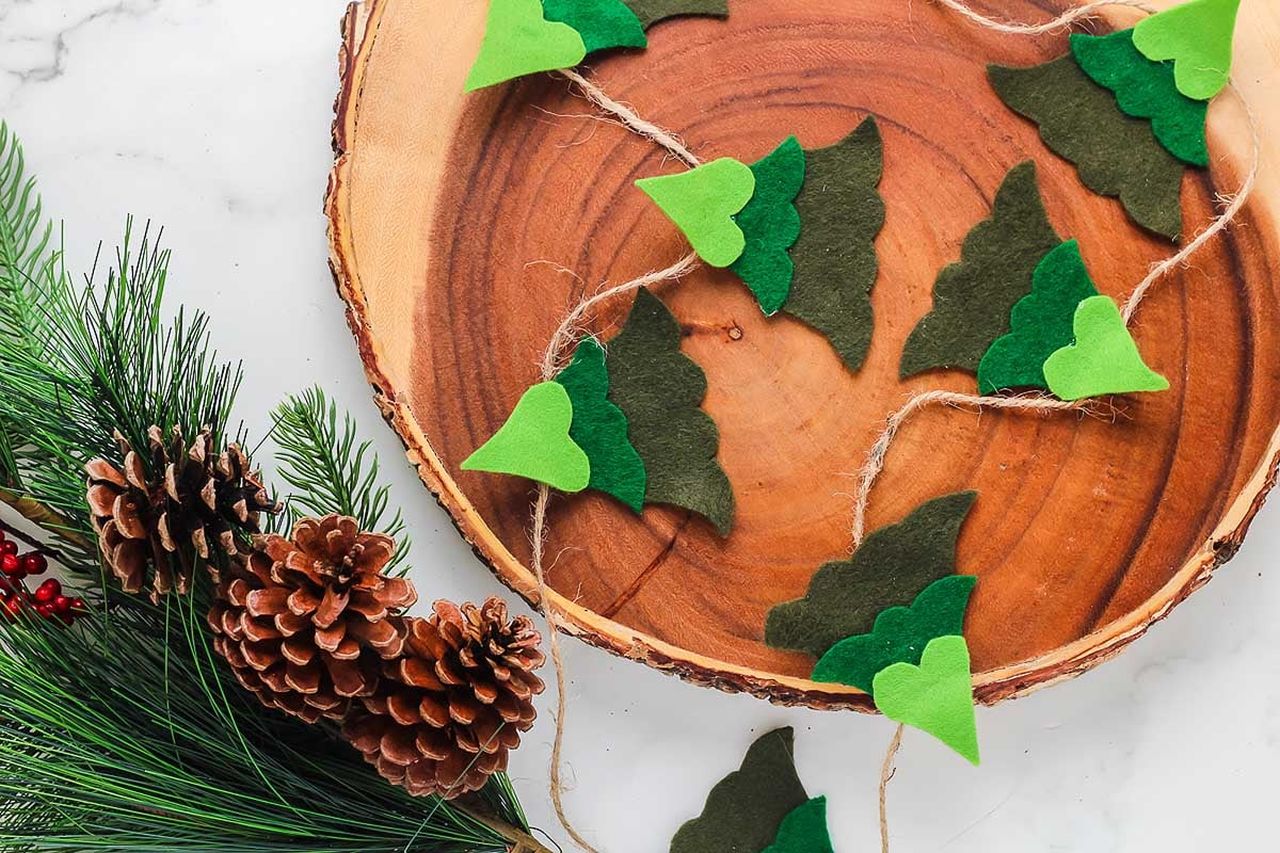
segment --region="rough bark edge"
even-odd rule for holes
[[[340,89],[335,104],[333,143],[336,157],[325,199],[331,270],[375,400],[383,416],[405,445],[407,458],[475,554],[500,581],[533,605],[538,594],[533,577],[491,534],[487,525],[450,478],[405,403],[401,402],[381,366],[380,353],[365,318],[367,305],[354,263],[346,222],[351,149],[355,136],[364,69],[374,47],[384,8],[393,0],[357,0],[350,5],[342,23],[343,41],[339,54]],[[1204,545],[1142,608],[1052,653],[975,675],[975,701],[990,706],[1075,677],[1118,655],[1211,578],[1215,570],[1234,556],[1275,481],[1280,460],[1280,428],[1278,424],[1261,464]],[[614,623],[554,593],[551,604],[564,621],[561,631],[596,647],[697,684],[730,693],[747,693],[779,705],[875,713],[870,697],[855,688],[823,684],[793,677],[774,675],[698,655]]]

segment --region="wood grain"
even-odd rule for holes
[[[903,339],[930,307],[932,281],[988,207],[1006,170],[1034,158],[1051,218],[1060,235],[1077,238],[1101,291],[1121,298],[1170,247],[1137,231],[1116,202],[1094,196],[992,92],[983,75],[986,63],[1034,64],[1064,53],[1064,36],[1027,39],[982,32],[927,2],[734,0],[729,21],[684,20],[657,26],[646,52],[608,57],[591,70],[605,91],[682,136],[701,157],[759,158],[791,132],[809,149],[833,143],[873,113],[885,137],[886,226],[877,244],[882,269],[873,293],[876,330],[868,361],[856,375],[845,370],[822,338],[792,319],[763,319],[746,289],[729,274],[705,270],[658,290],[684,325],[684,350],[705,370],[711,387],[705,404],[723,433],[720,457],[738,496],[738,525],[726,541],[688,513],[655,507],[638,519],[602,496],[558,498],[551,510],[550,581],[568,630],[593,644],[712,686],[818,707],[869,707],[858,691],[806,681],[812,660],[762,644],[763,616],[773,604],[801,595],[818,564],[849,553],[852,478],[886,416],[916,391],[938,387],[973,392],[973,377],[953,372],[897,380]],[[594,117],[563,80],[550,74],[465,97],[461,85],[482,33],[485,4],[476,0],[370,0],[348,14],[335,128],[336,161],[327,202],[334,272],[375,396],[429,486],[484,562],[525,598],[535,597],[526,531],[531,488],[521,480],[459,471],[459,462],[494,431],[536,375],[536,363],[557,322],[583,293],[671,264],[687,247],[631,182],[675,169],[652,144]],[[1274,477],[1280,446],[1280,243],[1273,211],[1280,187],[1268,174],[1236,227],[1159,286],[1136,317],[1135,334],[1148,362],[1171,378],[1171,392],[1128,399],[1118,421],[930,410],[906,425],[872,497],[869,529],[895,521],[925,500],[959,488],[981,493],[959,541],[959,566],[981,577],[967,623],[980,699],[990,703],[1078,673],[1117,652],[1201,584],[1235,551]],[[1244,114],[1224,95],[1210,111],[1211,174],[1189,173],[1184,189],[1184,220],[1198,230],[1213,216],[1212,196],[1237,186],[1249,151]],[[1274,90],[1277,62],[1265,45],[1280,34],[1280,10],[1244,5],[1236,73],[1267,137],[1280,121]],[[982,7],[1011,19],[1043,20],[1051,9],[1011,0]],[[626,299],[597,316],[596,329],[610,336],[628,307]]]

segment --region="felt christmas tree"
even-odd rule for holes
[[[1104,36],[1072,35],[1070,54],[1031,69],[990,66],[989,75],[994,88],[1008,106],[1038,124],[1042,138],[1051,149],[1077,166],[1082,182],[1094,192],[1119,199],[1130,216],[1141,226],[1175,241],[1183,233],[1179,192],[1186,166],[1205,167],[1209,162],[1204,130],[1208,101],[1227,85],[1231,61],[1232,37],[1240,0],[1194,0],[1141,21],[1135,28]]]
[[[727,16],[727,9],[722,0],[490,0],[485,33],[479,53],[466,82],[468,92],[539,72],[568,68],[578,65],[589,55],[614,48],[645,48],[647,44],[646,30],[658,22],[674,17],[692,15]]]
[[[833,849],[827,826],[825,796],[809,798],[794,766],[793,729],[786,727],[766,732],[752,744],[738,769],[721,779],[708,794],[701,814],[683,824],[673,838],[669,848],[671,853],[832,853]]]
[[[1146,366],[1114,300],[1099,294],[1087,272],[1076,241],[1060,242],[1048,220],[1037,185],[1034,164],[1028,162],[1011,169],[997,193],[991,216],[973,228],[965,239],[960,261],[945,268],[936,279],[933,310],[920,320],[905,343],[899,371],[904,378],[929,369],[955,368],[976,371],[980,393],[989,394],[1010,390],[1042,389],[1068,401],[1096,395],[1165,390],[1169,383]]]
[[[874,241],[884,222],[884,204],[877,191],[882,171],[882,146],[875,120],[869,117],[852,133],[832,146],[807,152],[793,136],[753,165],[725,157],[681,173],[640,179],[637,184],[673,222],[705,264],[734,271],[751,290],[766,317],[781,311],[800,319],[826,336],[850,370],[858,368],[865,357],[872,331],[870,292],[878,270]]]
[[[668,309],[647,290],[640,290],[623,330],[610,342],[608,354],[594,338],[582,338],[569,365],[551,380],[536,384],[524,393],[500,429],[461,464],[461,469],[525,477],[570,494],[588,489],[608,493],[638,513],[646,504],[670,504],[691,510],[709,519],[723,536],[728,533],[733,523],[734,499],[730,483],[716,460],[720,436],[712,419],[699,408],[707,389],[703,371],[680,351],[680,327]]]
[[[935,499],[918,508],[902,522],[872,532],[848,561],[828,563],[815,574],[804,598],[776,606],[767,617],[765,639],[770,645],[807,651],[818,659],[811,676],[815,681],[852,685],[870,694],[878,709],[890,718],[932,734],[976,765],[978,756],[967,645],[963,637],[964,616],[977,578],[956,573],[955,542],[976,496],[974,492],[961,492]]]

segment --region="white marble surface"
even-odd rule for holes
[[[240,414],[257,420],[284,394],[317,381],[354,412],[380,449],[415,532],[416,578],[425,597],[475,598],[500,587],[474,559],[400,457],[398,443],[376,415],[327,270],[321,198],[331,160],[329,134],[341,0],[0,0],[0,113],[25,140],[51,214],[65,219],[73,258],[86,263],[99,239],[113,246],[128,212],[161,223],[174,254],[170,296],[211,312],[217,345],[247,364]],[[1118,659],[1077,680],[979,714],[985,763],[976,771],[919,735],[908,734],[890,799],[895,851],[948,853],[1276,850],[1274,799],[1280,773],[1280,577],[1270,570],[1280,549],[1280,504],[1272,501],[1239,555],[1212,583]],[[609,853],[663,850],[675,827],[696,812],[710,784],[736,763],[755,732],[785,723],[796,726],[798,767],[810,791],[829,795],[833,836],[840,853],[876,849],[875,783],[891,725],[877,718],[778,709],[753,699],[705,691],[570,641],[569,808],[586,835]],[[548,806],[545,783],[552,717],[547,710],[513,761],[512,774],[534,823],[564,842]]]

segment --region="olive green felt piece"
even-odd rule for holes
[[[1074,314],[1074,343],[1055,351],[1044,363],[1044,373],[1050,390],[1061,399],[1068,401],[1109,394],[1167,390],[1169,382],[1145,364],[1115,302],[1107,296],[1096,296],[1081,301]]]
[[[480,51],[465,84],[465,90],[469,92],[533,73],[576,66],[586,57],[586,48],[582,38],[576,30],[566,24],[545,20],[541,0],[490,0],[486,28]]]
[[[791,811],[782,822],[773,843],[761,853],[834,853],[827,824],[825,796],[820,796],[809,800]]]
[[[1134,29],[1134,43],[1144,56],[1153,61],[1173,60],[1178,90],[1190,98],[1208,100],[1220,92],[1228,83],[1232,59],[1233,37],[1240,0],[1193,0],[1144,19]]]
[[[805,180],[805,154],[795,137],[790,137],[768,156],[750,166],[755,178],[755,190],[751,199],[735,219],[746,239],[744,251],[731,267],[755,295],[764,314],[770,317],[783,306],[790,292],[794,266],[788,251],[801,233],[801,218],[793,203]]]
[[[1044,143],[1058,155],[1075,164],[1083,184],[1097,194],[1118,198],[1134,222],[1175,242],[1182,230],[1180,191],[1185,166],[1156,139],[1147,121],[1128,116],[1116,108],[1114,95],[1094,82],[1079,66],[1072,55],[1030,68],[988,67],[989,77],[1000,98],[1012,109],[1036,123]]]
[[[518,402],[508,419],[496,433],[461,464],[463,470],[508,474],[525,477],[566,492],[577,492],[587,487],[590,477],[590,464],[587,455],[569,436],[574,413],[569,396],[563,386],[554,382],[543,382],[528,389]]]
[[[849,637],[835,644],[822,656],[812,674],[813,681],[851,685],[872,694],[874,675],[891,664],[901,662],[918,664],[925,647],[936,637],[962,634],[966,610],[977,578],[969,575],[952,575],[935,581],[923,590],[908,607],[892,607],[880,612],[870,633]]]
[[[580,341],[571,363],[554,379],[566,389],[573,406],[573,417],[569,435],[583,449],[590,461],[590,479],[588,487],[612,495],[638,513],[642,510],[646,489],[646,474],[643,463],[628,437],[628,423],[621,409],[607,399],[609,381],[603,348],[590,336]]]
[[[643,26],[633,11],[621,0],[542,0],[545,19],[565,23],[577,31],[582,38],[587,54],[611,48],[624,47],[643,48],[647,46],[647,40]]]
[[[727,0],[623,0],[636,15],[646,30],[658,23],[668,19],[687,16],[703,16],[726,18],[729,14]]]
[[[799,319],[825,335],[850,371],[860,368],[869,348],[873,325],[870,293],[879,272],[875,241],[884,223],[885,207],[877,188],[883,172],[882,141],[874,118],[868,117],[849,136],[832,146],[808,152],[804,185],[794,202],[803,222],[799,238],[791,250],[795,271],[784,312]]]
[[[973,703],[969,653],[963,636],[948,636],[933,639],[925,649],[918,666],[907,663],[895,663],[875,675],[874,696],[877,708],[888,718],[931,734],[976,766],[980,760]]]
[[[827,563],[813,576],[805,597],[774,606],[766,616],[765,642],[774,648],[803,650],[819,659],[840,640],[872,631],[878,613],[890,607],[910,605],[919,593],[936,580],[956,573],[955,546],[959,531],[977,494],[971,491],[951,494],[923,504],[902,521],[871,533],[849,560]]]
[[[1031,290],[1033,273],[1040,260],[1059,242],[1042,205],[1034,162],[1029,161],[1012,168],[996,193],[992,215],[969,231],[961,251],[961,260],[941,270],[934,285],[933,310],[918,322],[906,342],[899,366],[903,378],[934,368],[957,368],[976,372],[983,355],[995,339],[1009,330],[1010,312],[1016,302]]]
[[[685,235],[701,259],[712,267],[728,267],[742,255],[745,247],[745,236],[734,218],[752,198],[755,188],[755,176],[748,166],[732,158],[721,158],[684,172],[636,180],[636,186],[646,193]]]
[[[697,512],[711,521],[722,535],[727,535],[733,524],[734,499],[729,480],[717,462],[719,435],[714,421],[699,408],[708,387],[702,369],[680,352],[681,328],[665,305],[645,288],[640,290],[622,331],[608,345],[606,364],[609,380],[609,399],[623,411],[629,425],[628,436],[643,462],[647,477],[645,504],[671,504]]]
[[[1048,389],[1043,368],[1045,360],[1057,350],[1071,343],[1074,338],[1074,316],[1080,301],[1099,294],[1085,267],[1076,241],[1072,240],[1061,244],[1046,255],[1034,271],[1032,291],[1015,305],[1011,313],[1011,331],[994,342],[984,355],[978,367],[979,393],[988,394],[1007,389],[1036,388]]]
[[[1073,54],[1077,62],[1089,77],[1112,92],[1120,109],[1131,117],[1149,119],[1156,138],[1175,157],[1192,165],[1203,167],[1209,163],[1206,134],[1207,103],[1184,96],[1176,87],[1172,63],[1148,61],[1133,45],[1133,30],[1124,30],[1104,36],[1076,33],[1070,37]]]
[[[765,733],[751,745],[739,769],[729,774],[713,787],[700,816],[685,823],[671,840],[670,853],[757,853],[773,843],[785,818],[796,809],[808,802],[808,797],[795,771],[793,755],[793,729],[786,727]]]

